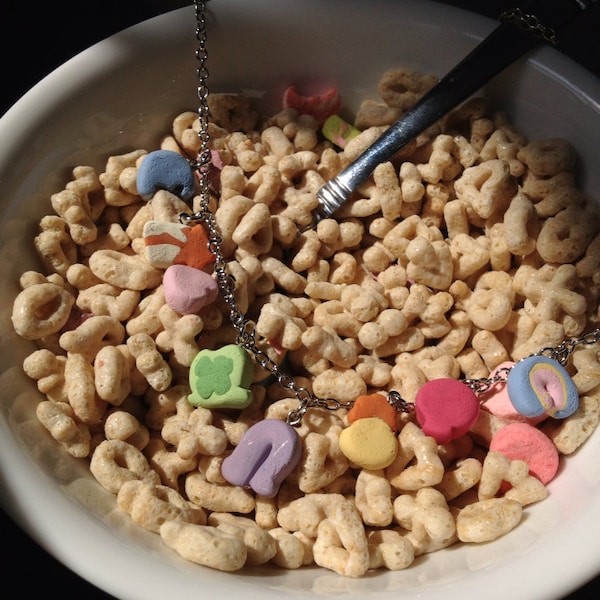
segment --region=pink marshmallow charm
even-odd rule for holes
[[[535,425],[546,419],[547,415],[545,413],[535,417],[527,417],[518,412],[515,408],[509,397],[506,379],[495,383],[486,391],[479,395],[482,408],[491,414],[503,420],[511,422],[523,422]],[[490,378],[493,378],[501,369],[513,367],[515,363],[511,361],[507,361],[498,365],[490,374]]]
[[[302,446],[299,436],[293,428],[285,422],[277,419],[265,419],[250,427],[244,435],[232,453],[224,459],[221,468],[222,475],[231,484],[252,489],[256,493],[262,496],[270,498],[276,495],[282,482],[293,470],[301,458]]]
[[[551,481],[557,473],[559,465],[559,454],[553,442],[540,430],[525,423],[511,423],[497,431],[490,443],[489,449],[504,454],[509,460],[521,460],[527,462],[529,468],[529,472],[545,484]]]
[[[476,421],[479,413],[479,400],[473,391],[465,384],[450,378],[440,378],[428,382],[419,389],[415,399],[415,409],[417,419],[424,433],[432,437],[441,445],[445,444],[466,434]]]
[[[319,123],[323,123],[327,118],[339,112],[341,105],[341,98],[337,89],[332,88],[322,93],[308,96],[301,95],[293,84],[285,90],[283,97],[283,107],[297,110],[299,114],[306,114],[311,116],[316,119]]]
[[[217,281],[209,274],[201,270],[185,265],[174,264],[167,268],[163,277],[163,284],[166,303],[176,312],[183,314],[197,314],[201,309],[215,301],[219,293]]]

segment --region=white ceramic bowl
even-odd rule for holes
[[[559,476],[550,484],[550,498],[528,509],[524,522],[509,535],[493,543],[475,546],[459,545],[426,557],[406,571],[378,573],[359,580],[346,579],[318,568],[290,572],[263,567],[229,575],[186,563],[165,547],[157,536],[141,530],[114,511],[115,499],[96,484],[83,463],[61,453],[37,423],[33,410],[39,396],[34,384],[21,373],[21,361],[33,348],[13,333],[9,318],[21,271],[37,266],[31,243],[37,221],[49,208],[49,194],[60,189],[76,164],[91,164],[102,169],[105,157],[134,147],[154,148],[176,113],[196,106],[194,11],[187,7],[135,26],[89,49],[55,71],[21,99],[0,121],[0,177],[2,209],[0,244],[1,291],[0,456],[2,505],[20,525],[65,565],[100,588],[119,598],[147,600],[232,594],[241,599],[333,597],[447,599],[559,598],[598,573],[600,560],[600,432],[596,432],[580,451],[566,460]],[[209,22],[210,86],[214,91],[250,91],[262,97],[266,111],[277,108],[284,87],[317,78],[340,88],[349,114],[364,96],[373,94],[381,72],[399,64],[441,76],[495,26],[491,21],[466,12],[421,0],[328,0],[264,0],[250,4],[245,0],[220,0],[210,4],[215,16]],[[600,82],[551,48],[542,47],[495,79],[485,93],[530,137],[566,137],[579,150],[581,183],[600,201],[600,161],[596,145],[600,137]]]

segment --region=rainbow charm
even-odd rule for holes
[[[579,395],[575,385],[565,368],[555,360],[542,356],[530,356],[516,363],[512,368],[507,379],[507,390],[511,402],[518,412],[527,417],[536,417],[545,413],[554,418],[563,419],[574,413],[579,405]]]

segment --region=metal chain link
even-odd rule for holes
[[[564,367],[577,347],[581,345],[592,345],[600,341],[600,328],[598,328],[577,338],[573,338],[566,340],[554,347],[544,347],[539,351],[530,355],[526,358],[533,356],[543,356],[555,360]],[[462,382],[469,387],[477,394],[484,393],[497,383],[506,380],[512,368],[513,367],[503,367],[496,372],[493,377],[476,379],[466,379]]]
[[[185,223],[202,220],[207,229],[209,240],[209,248],[215,257],[214,269],[221,296],[229,307],[229,319],[236,330],[236,343],[251,353],[259,366],[274,376],[282,387],[293,392],[300,405],[288,414],[287,421],[291,426],[299,426],[305,413],[312,407],[317,407],[332,410],[351,407],[352,403],[344,403],[332,398],[322,399],[317,397],[305,387],[298,385],[293,377],[287,373],[257,345],[255,325],[243,313],[239,308],[235,296],[235,280],[227,271],[227,264],[222,251],[222,238],[219,232],[214,215],[210,208],[211,199],[209,177],[210,166],[208,84],[209,72],[207,66],[208,53],[206,46],[207,37],[205,0],[195,0],[197,50],[196,55],[200,64],[197,70],[198,82],[199,151],[196,160],[191,162],[191,166],[196,171],[199,183],[200,199],[198,211],[192,214],[184,213],[180,215],[180,222]]]
[[[342,402],[332,398],[320,399],[305,387],[301,386],[257,345],[255,325],[239,308],[235,296],[235,280],[227,271],[227,264],[222,252],[222,238],[219,232],[214,215],[210,208],[211,199],[209,176],[210,166],[208,84],[207,51],[206,0],[194,0],[196,18],[197,58],[200,64],[197,70],[198,84],[199,149],[196,159],[189,162],[198,176],[200,195],[198,212],[180,214],[180,221],[185,224],[197,221],[203,222],[207,228],[210,250],[215,256],[214,271],[221,295],[229,309],[229,318],[236,331],[236,343],[251,353],[259,366],[274,376],[282,387],[293,392],[300,405],[288,413],[287,422],[293,426],[300,426],[303,417],[310,408],[316,407],[334,411],[342,408],[350,409],[354,402]],[[578,345],[600,342],[600,328],[580,337],[567,340],[555,347],[546,347],[533,355],[545,356],[555,360],[564,366]],[[515,23],[541,35],[548,41],[552,41],[554,31],[541,25],[535,16],[525,14],[518,8],[502,14],[501,18]],[[498,370],[491,378],[467,379],[461,381],[477,394],[484,393],[497,383],[506,380],[512,367],[506,367]],[[414,403],[404,400],[396,390],[388,392],[388,402],[401,413],[414,411]]]
[[[554,28],[542,25],[536,15],[525,13],[521,8],[513,8],[502,13],[498,19],[502,22],[508,22],[517,26],[522,30],[530,32],[543,40],[553,45],[557,46],[558,42]]]
[[[196,57],[199,64],[197,69],[198,87],[197,86],[199,130],[198,134],[200,145],[196,161],[191,165],[197,172],[200,191],[201,207],[207,209],[210,203],[210,189],[208,177],[210,165],[210,151],[209,144],[210,140],[209,127],[208,82],[209,74],[207,66],[208,53],[206,46],[207,36],[206,13],[206,0],[194,0],[196,23],[196,29],[195,33],[197,42]]]

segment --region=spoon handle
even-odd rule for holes
[[[315,212],[313,226],[322,219],[329,217],[347,201],[353,192],[373,171],[377,165],[390,159],[405,145],[474,93],[497,74],[542,41],[556,44],[556,32],[573,18],[598,0],[535,0],[522,9],[514,9],[507,11],[500,16],[500,24],[409,110],[387,130],[353,162],[339,174],[324,185],[318,192],[319,207]]]

